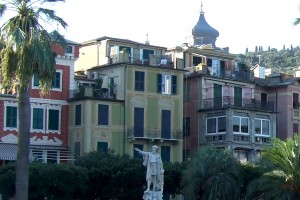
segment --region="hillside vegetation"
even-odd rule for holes
[[[239,54],[237,57],[238,61],[244,63],[249,66],[253,66],[256,64],[260,63],[260,65],[265,67],[267,69],[271,68],[273,73],[274,72],[278,72],[288,74],[294,74],[296,68],[297,69],[300,65],[300,48],[298,47],[293,48],[293,46],[288,47],[290,48],[285,48],[285,45],[282,50],[278,50],[274,48],[273,49],[263,50],[263,48],[262,47],[256,48],[255,52],[248,52],[246,48],[246,50],[245,54]]]

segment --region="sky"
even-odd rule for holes
[[[66,30],[59,28],[60,33],[64,35],[68,39],[79,43],[104,36],[126,39],[144,43],[147,38],[147,33],[151,45],[167,47],[172,47],[179,46],[186,42],[192,42],[192,29],[197,22],[200,14],[201,4],[201,0],[146,0],[65,0],[65,3],[57,3],[52,7],[58,16],[64,19],[69,25]],[[300,17],[300,9],[299,11],[300,0],[202,0],[203,8],[206,20],[212,27],[219,31],[219,36],[216,42],[216,47],[229,47],[230,53],[244,53],[247,47],[250,51],[254,51],[256,46],[262,46],[266,51],[269,47],[273,48],[282,49],[284,44],[288,48],[292,45],[294,47],[300,45],[300,25],[296,26],[293,25],[294,19]]]

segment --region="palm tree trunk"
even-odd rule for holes
[[[16,166],[16,200],[27,200],[28,198],[29,175],[29,155],[30,135],[31,113],[30,95],[29,88],[20,88],[19,92],[18,113],[19,132],[18,139],[18,148]]]

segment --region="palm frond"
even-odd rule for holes
[[[0,4],[0,16],[2,17],[7,8],[5,4]]]
[[[296,18],[293,24],[295,25],[299,25],[300,23],[300,18]]]
[[[43,8],[39,8],[37,11],[37,13],[40,17],[42,13],[44,15],[47,17],[47,21],[52,22],[56,22],[64,28],[66,28],[68,25],[63,19],[55,15],[55,11],[53,10]]]

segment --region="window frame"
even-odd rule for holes
[[[3,114],[4,119],[3,130],[6,131],[17,131],[19,126],[18,119],[19,114],[18,107],[18,103],[16,102],[11,102],[5,101],[4,104],[4,116]],[[7,124],[7,107],[15,107],[16,109],[16,127],[10,127],[6,126]]]
[[[81,126],[82,124],[82,104],[77,104],[75,105],[75,109],[74,124],[76,126]],[[80,106],[80,116],[77,115],[77,107]],[[79,119],[79,124],[77,124],[77,122]]]
[[[44,104],[42,105],[32,104],[31,107],[31,132],[37,132],[50,133],[54,133],[61,134],[61,121],[62,109],[61,105],[49,105]],[[33,115],[34,109],[42,109],[43,111],[43,120],[42,118],[43,124],[43,129],[33,128]],[[50,121],[49,114],[49,110],[57,110],[58,112],[58,130],[50,130],[49,127],[49,119]]]
[[[237,116],[233,116],[232,124],[232,128],[233,134],[237,134],[248,135],[250,134],[250,130],[248,129],[250,129],[249,122],[249,117]],[[243,119],[247,119],[247,126],[248,132],[246,133],[247,132],[242,132],[242,122],[241,120]],[[239,132],[234,131],[234,118],[239,118]]]
[[[47,111],[47,131],[52,132],[57,132],[61,130],[60,126],[61,124],[60,125],[61,117],[61,111],[60,109],[49,107],[51,108],[49,108],[45,111]],[[57,128],[58,126],[57,130],[53,129],[51,129],[49,128],[50,120],[50,116],[49,118],[50,112],[49,114],[50,110],[55,111],[59,112],[58,113],[58,119],[57,119],[58,121]]]
[[[145,72],[143,71],[135,71],[134,80],[134,90],[140,92],[144,92],[145,90]],[[142,76],[143,74],[143,78]],[[144,80],[141,80],[142,79]]]
[[[109,126],[110,124],[110,105],[108,104],[99,103],[98,105],[97,103],[97,125],[100,126]],[[99,111],[100,107],[101,106],[107,106],[107,117],[106,115],[107,120],[107,124],[101,123],[100,120],[102,119]]]
[[[53,83],[52,81],[51,88],[50,90],[55,91],[60,91],[61,93],[62,89],[63,75],[63,70],[61,69],[56,69],[53,81],[57,80],[56,79],[56,74],[59,73],[60,73],[59,77],[61,78],[59,78],[60,84],[59,82],[59,87],[53,87]],[[38,75],[33,75],[32,80],[32,89],[39,89],[39,84],[36,85],[36,84],[39,79],[37,76]]]
[[[162,73],[158,73],[157,76],[157,93],[165,95],[176,95],[177,93],[177,75],[174,75]]]
[[[226,134],[227,125],[226,122],[226,116],[217,116],[215,117],[207,117],[206,120],[206,133],[204,134],[209,135],[224,134]],[[208,132],[208,120],[210,120],[211,119],[215,119],[215,132],[209,133]],[[220,119],[223,118],[225,119],[225,131],[223,131],[219,132],[219,119]]]
[[[271,137],[270,126],[271,128],[271,120],[268,119],[256,118],[254,120],[254,129],[257,129],[256,128],[256,122],[259,121],[260,121],[260,133],[257,133],[256,130],[255,130],[254,131],[256,136],[260,136]],[[263,133],[263,121],[267,121],[268,123],[268,135],[264,134]]]

